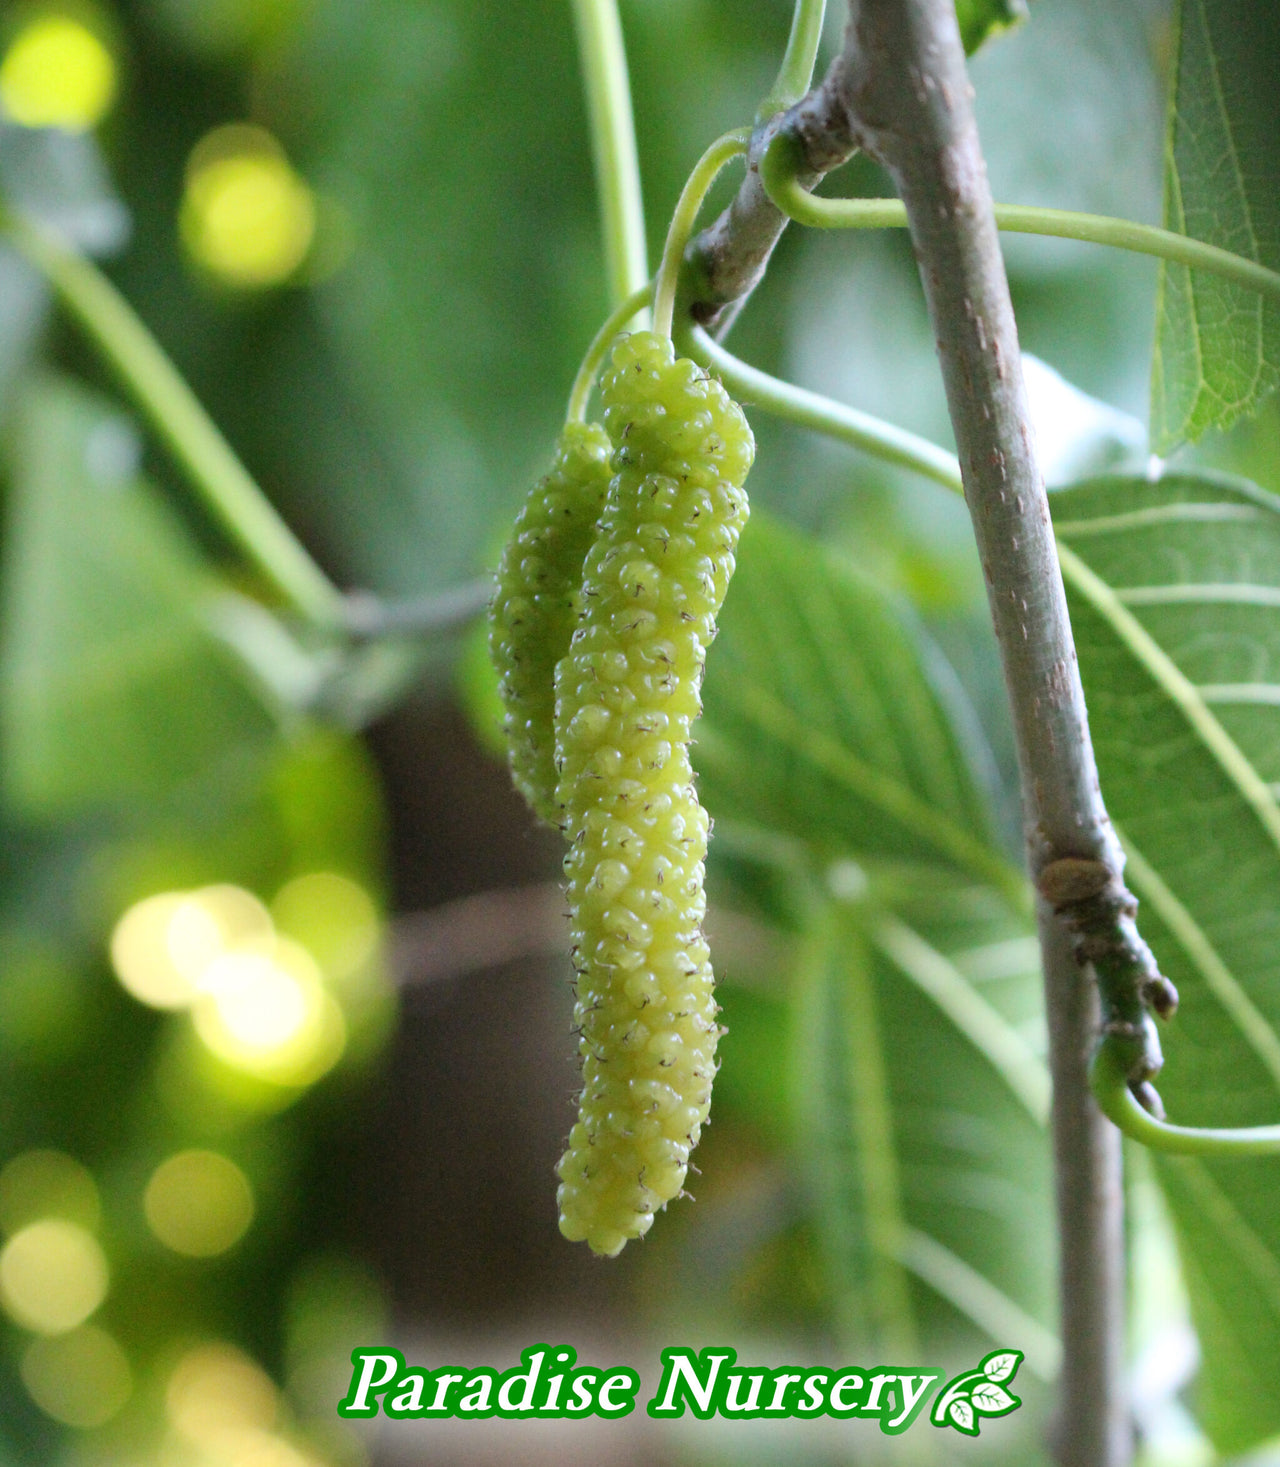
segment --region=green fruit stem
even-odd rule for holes
[[[751,130],[743,128],[726,133],[709,146],[693,169],[679,197],[667,235],[655,284],[654,303],[654,332],[660,336],[671,337],[675,300],[685,253],[699,211],[714,180],[729,161],[747,152]]]
[[[783,59],[773,86],[757,111],[757,123],[761,123],[800,100],[810,87],[822,32],[825,13],[825,0],[796,0],[791,27]]]
[[[1152,1149],[1174,1154],[1216,1156],[1280,1155],[1280,1125],[1239,1128],[1197,1128],[1175,1125],[1157,1118],[1141,1105],[1130,1089],[1129,1079],[1134,1057],[1134,1041],[1114,1033],[1105,1036],[1095,1055],[1090,1072],[1090,1084],[1100,1109],[1122,1132]]]
[[[593,152],[610,300],[615,305],[633,293],[649,278],[641,183],[635,137],[628,72],[621,25],[615,0],[573,0],[574,12]]]
[[[602,366],[617,336],[652,300],[653,286],[651,282],[643,285],[629,295],[610,312],[592,340],[576,374],[571,390],[566,415],[567,422],[585,422],[590,396]]]

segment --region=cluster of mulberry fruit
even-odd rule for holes
[[[552,724],[544,718],[549,682],[528,698],[524,672],[546,667],[552,648],[520,650],[528,615],[530,577],[515,543],[544,518],[527,508],[503,567],[493,621],[494,657],[503,675],[514,770],[524,789],[549,731],[554,741],[556,816],[570,844],[565,863],[577,984],[576,1017],[584,1080],[579,1117],[558,1168],[561,1231],[611,1256],[650,1227],[655,1210],[680,1193],[709,1105],[718,1033],[709,953],[702,933],[704,868],[709,821],[697,798],[689,755],[691,728],[699,713],[702,670],[748,511],[743,486],[754,452],[749,425],[721,385],[688,360],[676,359],[669,339],[642,332],[619,340],[601,386],[614,472],[586,548],[563,642],[556,642]],[[596,476],[584,471],[578,481],[584,517]],[[535,504],[548,498],[548,480],[534,492]]]

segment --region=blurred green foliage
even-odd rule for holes
[[[76,1226],[74,1257],[106,1259],[107,1294],[90,1319],[45,1335],[12,1319],[0,1335],[0,1463],[361,1464],[370,1451],[332,1413],[350,1348],[433,1324],[387,1292],[349,1190],[352,1157],[370,1145],[374,1097],[399,1074],[385,919],[427,851],[444,893],[469,854],[440,816],[462,733],[421,710],[460,694],[493,758],[493,690],[480,636],[357,648],[320,645],[270,602],[26,264],[0,251],[0,407],[5,439],[0,651],[0,1229],[10,1241],[44,1218]],[[983,1438],[984,1461],[1039,1462],[1055,1345],[1043,1053],[1030,922],[1018,875],[1010,744],[980,578],[961,504],[787,426],[759,419],[754,520],[709,669],[697,762],[717,828],[711,895],[726,918],[723,1065],[694,1208],[677,1208],[620,1272],[610,1329],[762,1341],[969,1365],[992,1338],[1027,1350],[1027,1410]],[[490,564],[523,489],[544,468],[576,363],[607,305],[571,19],[562,0],[69,0],[9,7],[0,41],[53,9],[88,26],[115,59],[118,97],[94,133],[0,126],[0,192],[103,262],[281,510],[340,585],[402,595],[448,590]],[[1086,608],[1081,655],[1115,809],[1164,884],[1218,942],[1262,1026],[1242,1024],[1166,916],[1150,937],[1192,1000],[1170,1047],[1170,1100],[1186,1118],[1270,1119],[1276,1096],[1257,1051],[1278,1020],[1268,963],[1280,914],[1266,841],[1253,865],[1261,895],[1206,901],[1212,875],[1238,861],[1246,813],[1229,809],[1209,832],[1186,794],[1222,777]],[[1159,441],[1206,434],[1178,463],[1200,496],[1208,463],[1280,490],[1274,398],[1251,423],[1201,410],[1275,325],[1237,331],[1238,302],[1166,275],[1157,329],[1156,266],[1063,242],[1015,240],[1006,250],[1025,346],[1114,409],[1102,416],[1079,393],[1044,397],[1042,435],[1074,466],[1140,455],[1154,331],[1186,413],[1164,409]],[[1201,98],[1206,58],[1160,4],[1062,0],[984,47],[972,67],[996,196],[1151,219],[1159,215],[1163,97]],[[802,236],[792,230],[734,335],[747,359],[945,442],[950,430],[906,240]],[[750,117],[771,79],[790,24],[785,0],[631,0],[624,7],[653,259],[685,173],[710,138]],[[1248,1352],[1280,1332],[1280,1251],[1267,1172],[1161,1165],[1206,1354],[1201,1423],[1224,1450],[1246,1449],[1277,1426],[1274,1381],[1255,1379]],[[180,228],[193,150],[216,128],[248,122],[266,133],[309,191],[310,249],[259,289],[236,288],[193,260]],[[161,1163],[188,1152],[216,1152],[247,1184],[254,1220],[216,1257],[189,1257],[162,1241],[152,1186]],[[192,988],[168,1010],[137,1002],[113,975],[108,946],[122,916],[161,892],[208,937],[195,960],[169,931],[152,955]],[[1202,683],[1264,681],[1275,607],[1251,630],[1142,610],[1151,634]],[[1189,1369],[1165,1348],[1187,1318],[1176,1277],[1145,1316],[1146,1420],[1171,1420],[1167,1460],[1210,1460],[1184,1406]],[[1256,543],[1230,554],[1159,535],[1117,538],[1088,563],[1109,587],[1133,588],[1148,565],[1186,580],[1261,577]],[[273,1072],[263,1059],[308,994],[338,1027],[324,1071]],[[509,883],[543,857],[479,782],[459,802]],[[260,902],[258,991],[207,975],[238,948],[216,920],[229,885]],[[1212,214],[1216,173],[1192,148],[1196,113],[1179,111],[1167,169]],[[1232,38],[1227,109],[1267,107],[1266,50]],[[1142,481],[1116,478],[1061,493],[1063,519],[1145,501]],[[355,727],[398,698],[415,732],[410,771]],[[1223,717],[1273,786],[1274,705]],[[1265,220],[1275,182],[1266,127],[1250,125],[1258,162],[1230,205]],[[1152,1205],[1134,1247],[1140,1292],[1169,1277],[1166,1226]],[[1231,318],[1192,373],[1186,340],[1198,313]],[[708,1437],[669,1448],[681,1460],[753,1459]],[[547,1326],[590,1320],[600,1301],[587,1281]],[[507,1185],[525,1117],[511,1113],[494,1164]],[[874,168],[855,160],[831,188],[884,193]],[[969,31],[1016,18],[1017,6],[966,4]],[[402,1178],[383,1174],[375,1205],[393,1233]],[[1159,719],[1189,774],[1148,747]],[[236,995],[278,992],[274,1018]],[[560,1060],[524,1059],[554,1089]]]

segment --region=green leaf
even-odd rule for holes
[[[883,894],[872,884],[864,901],[827,903],[815,920],[801,969],[793,1049],[799,1143],[836,1299],[837,1322],[852,1348],[916,1359],[923,1340],[956,1342],[957,1315],[987,1343],[1016,1339],[1039,1376],[1053,1375],[1059,1348],[1047,1325],[1053,1315],[1052,1213],[1048,1150],[1042,1125],[998,1065],[945,1017],[884,940]],[[948,962],[987,1012],[990,1026],[1019,1034],[1047,1092],[1039,1039],[1037,950],[1022,924],[989,889],[934,881],[913,901],[902,903],[917,945]]]
[[[695,755],[704,801],[714,816],[783,834],[826,852],[939,864],[988,881],[1022,901],[1023,879],[992,846],[985,748],[953,673],[902,604],[892,601],[815,543],[757,514],[743,537],[739,566],[721,621],[721,634],[710,653]]]
[[[1037,950],[1029,925],[1022,878],[990,843],[980,745],[950,672],[904,609],[812,541],[757,515],[743,541],[741,561],[711,653],[696,752],[705,800],[735,856],[787,862],[800,873],[802,946],[793,1050],[799,1139],[841,1329],[852,1345],[896,1358],[917,1358],[921,1339],[955,1341],[959,1316],[987,1342],[1024,1344],[1042,1375],[1052,1374],[1058,1346],[1048,1331],[1053,1277],[1048,1149],[1041,1123],[1047,1108]]]
[[[18,411],[4,572],[4,627],[0,658],[0,725],[5,745],[5,796],[19,814],[38,819],[63,818],[93,809],[140,810],[165,799],[225,798],[235,782],[251,774],[274,739],[276,725],[228,652],[207,630],[203,618],[217,587],[174,518],[136,474],[138,443],[131,427],[104,401],[68,381],[46,378],[31,386]]]
[[[965,1432],[976,1435],[978,1431],[972,1406],[968,1401],[958,1398],[950,1404],[949,1415],[952,1423]]]
[[[1280,652],[1280,500],[1241,480],[1173,474],[1158,481],[1105,479],[1054,494],[1052,502],[1103,789],[1127,850],[1129,882],[1140,900],[1139,925],[1183,997],[1177,1017],[1162,1030],[1167,1063],[1158,1083],[1172,1119],[1184,1124],[1250,1125],[1280,1118]],[[1280,1382],[1270,1364],[1280,1349],[1280,1160],[1203,1161],[1160,1156],[1155,1161],[1174,1216],[1204,1356],[1199,1406],[1208,1432],[1223,1451],[1239,1451],[1280,1430]]]
[[[1166,150],[1165,223],[1168,228],[1222,247],[1274,269],[1280,268],[1280,91],[1274,83],[1280,60],[1280,9],[1270,0],[1179,0],[1175,28],[1175,50]],[[1152,438],[1157,451],[1164,452],[1213,428],[1226,428],[1252,410],[1280,381],[1280,305],[1221,279],[1164,262],[1161,267],[1152,384]]]
[[[971,55],[988,40],[1021,23],[1028,15],[1026,0],[957,0],[956,11],[962,39],[966,53]]]

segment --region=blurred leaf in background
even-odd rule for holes
[[[936,1316],[921,1335],[904,1273],[914,1265],[935,1295],[963,1314],[977,1298],[955,1287],[963,1276],[987,1299],[1007,1298],[1011,1317],[1047,1320],[1048,1178],[1042,1138],[1047,1106],[1036,962],[1020,879],[986,829],[991,762],[953,674],[904,609],[809,542],[757,516],[744,540],[742,562],[711,668],[697,753],[705,796],[721,821],[718,850],[783,866],[804,885],[795,973],[797,1138],[830,1271],[833,1315],[850,1350],[891,1355],[938,1340]],[[951,1260],[949,1280],[929,1265]],[[978,1305],[980,1329],[994,1327]]]
[[[1280,501],[1246,481],[1186,473],[1163,478],[1098,480],[1054,495],[1056,532],[1087,570],[1079,576],[1067,565],[1072,614],[1101,771],[1126,851],[1128,878],[1142,903],[1145,932],[1182,996],[1179,1018],[1169,1026],[1162,1089],[1172,1113],[1190,1124],[1263,1123],[1273,1118],[1280,1089],[1280,1042],[1277,1038],[1276,924],[1280,921],[1280,812],[1277,808],[1275,662],[1280,646]],[[1226,1451],[1250,1447],[1280,1426],[1280,1407],[1270,1377],[1253,1363],[1255,1348],[1278,1331],[1280,1227],[1274,1203],[1278,1164],[1262,1157],[1249,1165],[1162,1155],[1156,1164],[1183,1252],[1192,1310],[1206,1350],[1198,1400],[1209,1432]]]
[[[107,807],[145,811],[176,798],[223,802],[253,777],[276,734],[275,721],[250,688],[240,665],[204,624],[218,588],[162,500],[136,477],[141,448],[133,426],[107,404],[64,379],[35,378],[16,411],[5,566],[0,731],[6,744],[5,792],[11,810],[31,820],[63,820]]]
[[[1173,56],[1165,163],[1165,224],[1171,229],[1220,246],[1273,269],[1280,265],[1280,216],[1273,183],[1280,163],[1280,110],[1273,83],[1273,64],[1280,38],[1280,19],[1273,5],[1226,5],[1219,0],[1180,0],[1174,8]],[[1152,378],[1153,441],[1163,453],[1214,428],[1225,429],[1255,409],[1280,381],[1280,306],[1217,277],[1162,263],[1158,304],[1159,322]]]
[[[14,255],[0,251],[0,405],[6,439],[0,690],[0,1122],[0,1460],[361,1467],[370,1449],[333,1416],[351,1347],[420,1330],[481,1334],[511,1319],[622,1339],[723,1329],[821,1354],[842,1343],[956,1360],[1015,1337],[1033,1382],[1056,1366],[1043,1041],[1029,912],[1015,857],[1008,733],[979,571],[960,504],[757,415],[756,514],[710,664],[696,762],[713,816],[712,918],[728,1033],[697,1194],[608,1276],[566,1255],[555,1232],[551,1166],[571,1117],[565,974],[544,960],[479,976],[462,950],[395,1015],[400,910],[555,879],[555,845],[533,835],[494,762],[442,708],[456,649],[319,646],[264,601],[167,460],[141,438],[110,379]],[[280,509],[341,584],[402,595],[451,588],[477,573],[549,453],[574,367],[606,304],[572,18],[563,1],[119,0],[43,0],[5,12],[0,63],[0,189],[106,265]],[[998,197],[1155,219],[1168,22],[1163,7],[1070,0],[991,40],[973,63],[984,137]],[[906,241],[790,234],[734,336],[749,359],[947,442],[934,354]],[[1060,478],[1141,461],[1156,267],[1062,242],[1009,242],[1012,282]],[[786,0],[624,3],[653,258],[683,176],[710,137],[753,116],[788,32]],[[1198,1408],[1225,1448],[1275,1429],[1274,1393],[1240,1366],[1243,1337],[1273,1330],[1273,1218],[1262,1183],[1162,1166],[1206,1348],[1214,1350]],[[1159,701],[1086,607],[1081,655],[1113,782],[1146,790],[1152,754],[1127,732]],[[1234,906],[1206,914],[1184,831],[1129,818],[1119,815],[1183,910],[1225,943],[1266,944],[1267,923]],[[1209,1073],[1188,1019],[1168,1044],[1188,1115],[1219,1069],[1253,1075],[1263,1032],[1236,1002]],[[1080,548],[1108,585],[1165,585],[1171,548],[1119,537]],[[1280,489],[1273,419],[1189,451]],[[1172,60],[1182,100],[1197,96],[1195,35],[1216,36],[1217,12],[1187,3]],[[458,661],[467,704],[491,732],[492,680],[476,633]],[[1160,918],[1152,939],[1193,996],[1198,958],[1184,924]],[[1187,150],[1196,114],[1180,99],[1172,168],[1189,196],[1211,176]],[[1045,1400],[1034,1384],[1006,1460],[1037,1463]],[[1156,493],[1126,479],[1062,492],[1061,519],[1104,513],[1089,497]],[[1266,713],[1232,706],[1240,738],[1268,781]],[[1175,661],[1191,643],[1166,609],[1141,612]],[[1159,319],[1166,365],[1181,353],[1170,271]],[[745,1460],[736,1448],[681,1441],[680,1460]],[[832,188],[884,193],[884,180],[858,162]],[[1017,7],[973,4],[966,23],[1003,26]],[[1206,402],[1212,366],[1167,381]],[[1225,646],[1211,684],[1248,681]],[[438,1209],[440,1238],[424,1236],[422,1198]],[[344,731],[398,701],[364,736]],[[1261,1070],[1239,1103],[1264,1105]],[[1247,63],[1243,36],[1214,52]],[[831,1443],[786,1455],[826,1462]],[[1224,842],[1190,853],[1225,864]]]

